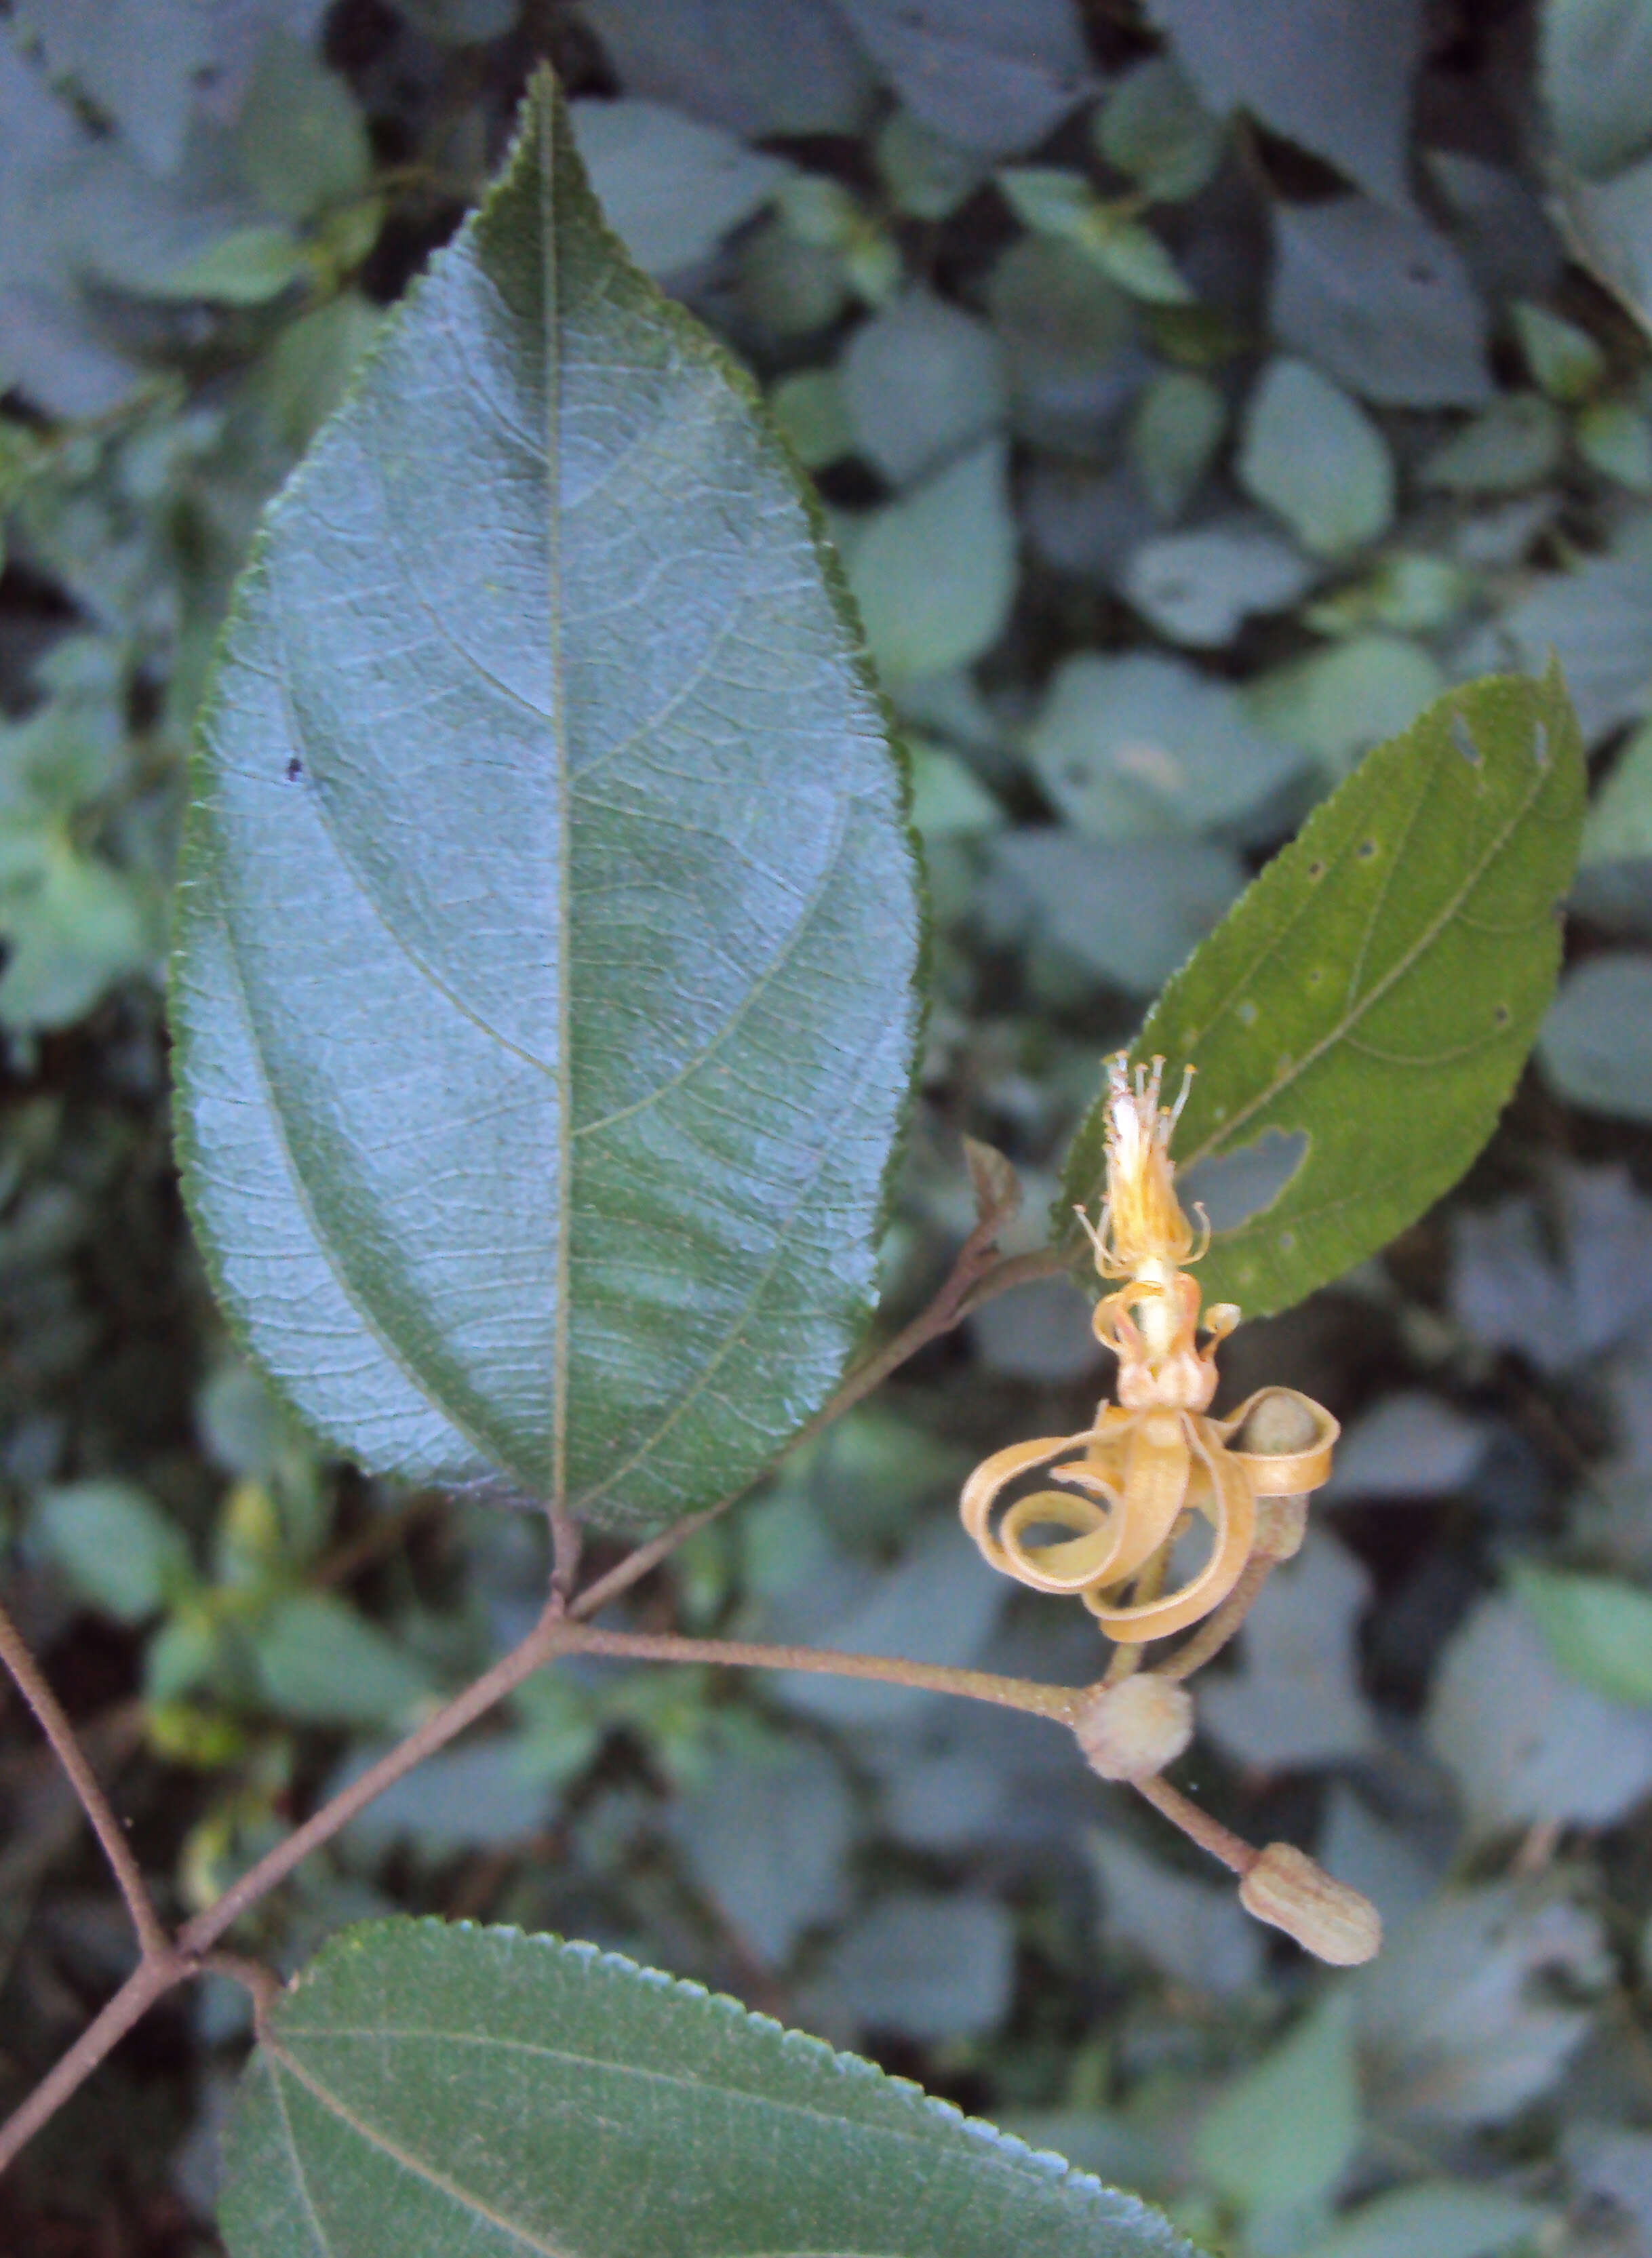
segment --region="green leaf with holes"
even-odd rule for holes
[[[173,998],[185,1183],[220,1296],[250,1351],[312,1427],[380,1473],[444,1484],[494,1478],[609,1526],[656,1527],[742,1488],[832,1388],[872,1292],[874,1239],[913,1057],[918,923],[902,788],[852,614],[814,516],[744,376],[627,260],[590,196],[550,80],[538,80],[502,181],[381,332],[345,406],[269,514],[203,710]]]
[[[890,2258],[1193,2258],[1160,2215],[855,2059],[704,1992],[585,1946],[506,1931],[398,1920],[360,1926],[338,1935],[269,2013],[228,2134],[221,2226],[233,2258],[722,2258],[737,2250],[776,2258],[872,2251]]]
[[[1385,1246],[1456,1182],[1492,1133],[1554,991],[1561,950],[1557,911],[1577,862],[1584,798],[1583,756],[1577,722],[1557,666],[1541,679],[1493,677],[1447,692],[1399,735],[1372,751],[1255,882],[1161,993],[1133,1049],[1136,1057],[1166,1056],[1172,1090],[1186,1065],[1197,1070],[1177,1134],[1176,1156],[1185,1177],[1200,1163],[1200,1189],[1249,1175],[1273,1196],[1218,1229],[1199,1276],[1207,1301],[1235,1300],[1251,1316],[1286,1308]],[[1095,1204],[1103,1181],[1104,1117],[1100,1101],[1083,1122],[1065,1165],[1064,1198]],[[1059,1209],[1057,1218],[1077,1261],[1084,1244]],[[1300,1155],[1281,1184],[1271,1155]]]

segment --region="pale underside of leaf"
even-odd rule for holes
[[[182,1061],[181,1136],[193,1211],[222,1296],[253,1351],[310,1423],[379,1471],[443,1482],[495,1477],[598,1520],[653,1526],[741,1488],[833,1385],[869,1302],[876,1222],[914,1045],[916,918],[899,781],[851,614],[791,473],[732,365],[624,260],[591,202],[555,100],[542,84],[502,183],[394,320],[357,389],[274,510],[241,593],[203,720],[174,1005]]]

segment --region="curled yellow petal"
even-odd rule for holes
[[[1341,1431],[1339,1423],[1313,1399],[1294,1389],[1271,1386],[1256,1392],[1228,1417],[1215,1424],[1228,1445],[1228,1456],[1248,1469],[1256,1497],[1278,1497],[1300,1495],[1317,1489],[1329,1478],[1334,1449]],[[1265,1415],[1276,1432],[1290,1438],[1292,1448],[1266,1451],[1233,1449],[1233,1438],[1242,1438],[1257,1413]]]
[[[1198,1573],[1178,1590],[1163,1597],[1131,1605],[1113,1605],[1100,1590],[1086,1590],[1084,1601],[1108,1636],[1118,1641],[1136,1643],[1164,1637],[1195,1623],[1221,1603],[1237,1582],[1251,1551],[1255,1527],[1255,1498],[1248,1471],[1223,1449],[1220,1434],[1209,1421],[1189,1420],[1194,1450],[1209,1476],[1211,1499],[1194,1499],[1214,1519],[1215,1537],[1211,1555]]]
[[[1107,1581],[1114,1583],[1136,1573],[1169,1538],[1187,1501],[1193,1454],[1186,1421],[1177,1414],[1158,1410],[1142,1417],[1130,1435],[1125,1456],[1121,1539]]]
[[[1254,1553],[1284,1559],[1300,1540],[1300,1502],[1328,1479],[1339,1426],[1323,1408],[1292,1388],[1264,1388],[1223,1420],[1207,1417],[1217,1383],[1214,1353],[1242,1314],[1233,1304],[1215,1303],[1201,1318],[1198,1282],[1179,1265],[1200,1253],[1177,1196],[1169,1142],[1188,1086],[1171,1108],[1160,1104],[1164,1060],[1132,1072],[1122,1052],[1108,1062],[1106,1202],[1099,1225],[1084,1218],[1101,1276],[1125,1282],[1099,1302],[1092,1321],[1096,1338],[1118,1357],[1117,1403],[1100,1406],[1094,1427],[1084,1435],[1036,1439],[993,1454],[970,1476],[960,1502],[965,1529],[992,1566],[1038,1590],[1080,1594],[1106,1632],[1125,1645],[1166,1637],[1200,1622],[1228,1597]],[[1178,1591],[1159,1591],[1179,1519],[1191,1506],[1214,1523],[1211,1557]],[[993,1527],[1005,1489],[1021,1476],[1047,1466],[1062,1489],[1041,1488],[1010,1503]],[[1082,1456],[1058,1466],[1051,1461],[1076,1448]]]
[[[1015,1502],[1003,1516],[999,1537],[1011,1574],[1033,1588],[1057,1594],[1079,1594],[1100,1580],[1114,1580],[1113,1560],[1124,1527],[1117,1508],[1109,1509],[1089,1498],[1064,1492],[1041,1491]],[[1064,1541],[1033,1544],[1025,1541],[1027,1530],[1051,1526],[1074,1532]]]
[[[960,1514],[966,1531],[991,1566],[1006,1574],[1021,1574],[991,1530],[991,1517],[1002,1490],[1018,1476],[1047,1463],[1067,1450],[1089,1443],[1093,1438],[1089,1433],[1033,1439],[994,1452],[976,1467],[965,1486],[960,1501]],[[1082,1500],[1064,1497],[1063,1505],[1079,1506]]]

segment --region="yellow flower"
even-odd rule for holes
[[[1189,1257],[1194,1238],[1174,1188],[1174,1168],[1169,1154],[1170,1140],[1191,1087],[1192,1069],[1187,1069],[1175,1106],[1167,1110],[1159,1105],[1164,1061],[1157,1057],[1150,1069],[1137,1068],[1133,1087],[1124,1053],[1108,1060],[1107,1192],[1100,1227],[1093,1230],[1079,1211],[1095,1247],[1097,1267],[1105,1277],[1129,1276],[1143,1264],[1178,1264]]]
[[[1217,1382],[1214,1351],[1241,1316],[1232,1304],[1215,1304],[1201,1317],[1199,1286],[1180,1264],[1200,1257],[1176,1191],[1169,1144],[1188,1085],[1169,1110],[1160,1104],[1164,1061],[1131,1076],[1122,1054],[1109,1062],[1106,1200],[1099,1225],[1086,1225],[1102,1278],[1127,1282],[1097,1304],[1093,1329],[1118,1358],[1117,1404],[1103,1401],[1088,1431],[1015,1445],[985,1459],[966,1482],[960,1502],[964,1524],[990,1565],[1040,1591],[1080,1594],[1107,1635],[1128,1644],[1167,1637],[1200,1621],[1229,1595],[1257,1546],[1257,1500],[1304,1495],[1328,1479],[1338,1425],[1319,1405],[1292,1390],[1264,1388],[1222,1420],[1207,1416]],[[1261,1453],[1231,1446],[1259,1407],[1292,1404],[1302,1447]],[[1193,1513],[1210,1522],[1214,1534],[1208,1558],[1184,1586],[1166,1594],[1161,1588],[1173,1544]],[[1050,1468],[1065,1490],[1038,1489],[1013,1502],[992,1526],[1002,1495],[1014,1481],[1072,1451],[1080,1454]]]

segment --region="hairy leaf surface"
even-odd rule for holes
[[[313,1426],[380,1472],[445,1483],[494,1475],[610,1525],[653,1527],[740,1488],[830,1390],[868,1304],[880,1196],[913,1053],[917,920],[901,788],[851,610],[796,482],[743,376],[630,262],[600,219],[548,78],[539,81],[499,186],[389,323],[352,395],[274,508],[239,593],[203,718],[174,998],[188,1192],[221,1296],[252,1350]]]
[[[1579,731],[1557,669],[1541,680],[1496,677],[1453,690],[1430,705],[1408,730],[1377,749],[1314,814],[1164,988],[1134,1048],[1136,1057],[1166,1056],[1172,1090],[1185,1064],[1198,1069],[1175,1145],[1180,1166],[1247,1150],[1273,1131],[1307,1138],[1301,1162],[1270,1204],[1216,1236],[1199,1276],[1207,1301],[1234,1299],[1251,1316],[1285,1309],[1376,1251],[1415,1219],[1459,1177],[1492,1133],[1553,993],[1561,950],[1556,910],[1576,866],[1584,785]],[[1063,1183],[1067,1198],[1094,1204],[1102,1185],[1104,1123],[1099,1102],[1073,1140]]]
[[[899,2258],[1192,2258],[1161,2216],[853,2057],[595,1948],[509,1931],[402,1921],[362,1925],[337,1937],[275,2007],[246,2076],[228,2141],[222,2226],[233,2258],[721,2258],[861,2253]]]

